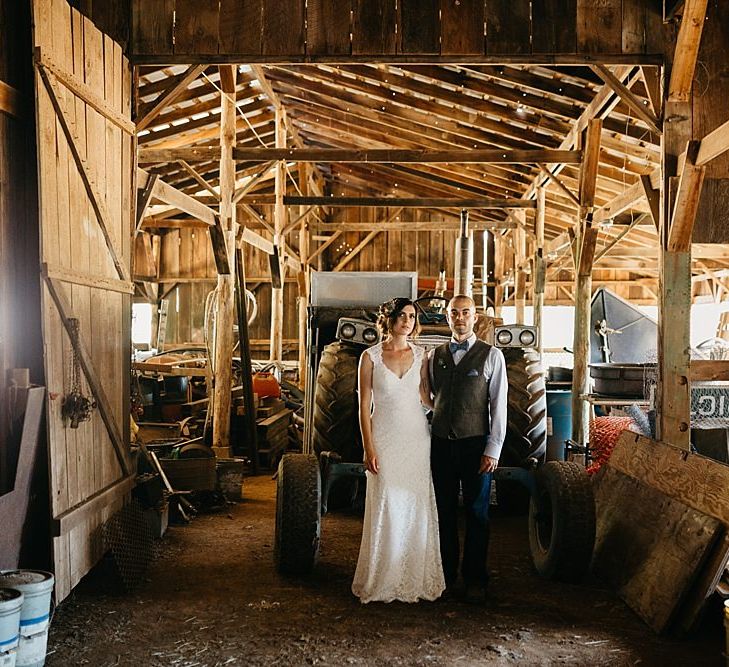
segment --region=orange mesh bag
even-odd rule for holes
[[[607,462],[623,430],[630,430],[634,423],[632,417],[619,416],[601,416],[594,419],[590,422],[589,439],[592,456],[592,463],[587,469],[587,473],[591,475],[598,471],[603,464]]]

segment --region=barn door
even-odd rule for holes
[[[133,484],[133,473],[128,449],[131,300],[130,253],[134,151],[134,127],[130,120],[131,68],[120,47],[63,0],[33,0],[39,188],[42,323],[47,397],[47,416],[54,561],[58,599],[62,600],[102,555],[99,526],[122,505]],[[96,405],[87,421],[80,412],[64,418],[62,407],[76,391]]]

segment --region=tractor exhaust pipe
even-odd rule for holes
[[[455,264],[456,270],[454,284],[454,295],[464,294],[472,297],[473,291],[473,232],[469,232],[468,225],[468,210],[461,210],[460,227],[460,236],[456,239],[455,254]]]

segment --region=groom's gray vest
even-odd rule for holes
[[[443,439],[458,439],[487,435],[490,429],[489,412],[489,382],[483,373],[484,365],[491,346],[478,339],[465,354],[459,363],[455,365],[448,343],[435,348],[433,360],[433,392],[435,396],[435,403],[432,421],[432,434]]]

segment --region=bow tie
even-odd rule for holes
[[[460,342],[449,342],[449,349],[452,355],[458,350],[462,350],[467,353],[468,349],[468,340]]]

